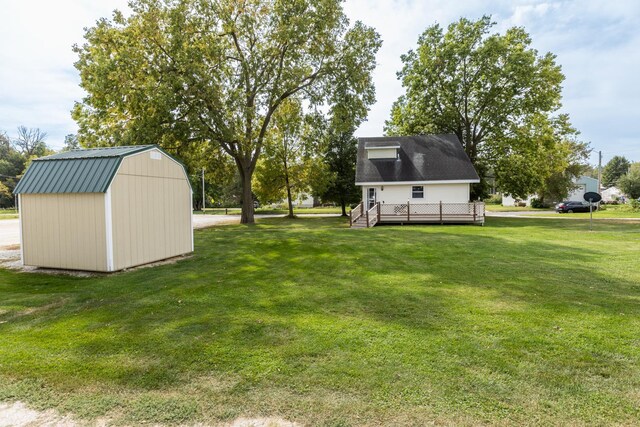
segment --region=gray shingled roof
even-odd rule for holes
[[[26,172],[14,190],[14,194],[75,193],[102,193],[106,192],[124,156],[133,154],[158,147],[154,145],[142,145],[138,146],[128,146],[73,150],[33,160]]]
[[[415,182],[456,180],[479,181],[479,177],[457,136],[450,134],[430,135],[393,137],[359,138],[356,174],[356,183],[375,182]],[[368,159],[366,147],[377,147],[394,144],[400,145],[398,159]]]

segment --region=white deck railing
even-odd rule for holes
[[[466,222],[483,223],[485,215],[485,206],[483,202],[458,203],[414,203],[408,202],[405,204],[381,204],[379,222],[429,222]]]
[[[366,209],[363,202],[350,211],[350,226],[359,221],[368,227],[372,227],[379,223],[391,222],[400,223],[408,222],[457,223],[469,222],[483,225],[485,218],[485,204],[481,202],[459,203],[424,203],[388,204],[378,202],[370,209]]]

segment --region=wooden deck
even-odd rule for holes
[[[485,218],[485,206],[483,202],[460,203],[437,203],[415,204],[410,203],[404,204],[382,204],[378,202],[367,210],[363,202],[350,211],[350,224],[352,228],[366,228],[385,223],[407,224],[414,223],[434,223],[438,224],[453,223],[467,223],[483,225]]]

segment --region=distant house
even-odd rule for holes
[[[530,206],[531,204],[532,199],[536,197],[535,195],[530,195],[525,199],[519,199],[515,198],[512,196],[507,194],[503,194],[502,197],[502,205],[505,206],[515,206],[524,204],[526,206]]]
[[[376,137],[359,139],[356,171],[356,185],[361,187],[363,204],[359,206],[360,217],[357,211],[352,217],[353,225],[362,227],[366,211],[370,217],[365,226],[374,222],[371,217],[375,208],[376,222],[480,222],[484,220],[484,204],[470,203],[470,185],[481,181],[457,136],[450,134],[397,137]]]
[[[598,192],[598,180],[587,176],[582,176],[573,180],[575,187],[575,189],[571,191],[565,200],[572,201],[584,201],[583,195],[587,192]],[[530,195],[525,199],[516,199],[507,194],[503,194],[502,199],[502,206],[516,206],[516,204],[523,203],[527,206],[531,206],[531,200],[537,196],[535,195]]]
[[[576,187],[568,196],[567,200],[572,201],[584,201],[584,194],[588,192],[598,192],[598,181],[597,179],[585,176],[582,176],[574,180]]]
[[[296,199],[295,202],[295,206],[303,208],[310,208],[314,207],[315,202],[314,198],[310,195],[305,193],[301,193]]]
[[[603,190],[602,191],[601,193],[603,202],[611,202],[616,201],[626,196],[625,195],[621,190],[614,186],[611,187]]]

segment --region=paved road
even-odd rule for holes
[[[19,224],[18,219],[11,219],[7,220],[0,220],[0,249],[20,244],[19,229]],[[193,225],[194,229],[199,229],[222,224],[232,224],[240,222],[240,215],[193,215]],[[328,217],[339,216],[338,214],[303,214],[299,217]],[[256,215],[256,219],[275,217],[284,217],[284,215]]]
[[[538,210],[539,211],[514,211],[510,212],[506,211],[490,211],[486,210],[486,216],[493,217],[518,217],[525,216],[533,214],[538,215],[542,215],[547,214],[550,216],[554,216],[559,215],[554,211],[550,211],[546,212]]]

